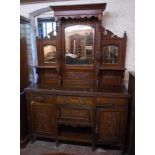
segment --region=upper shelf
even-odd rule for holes
[[[85,17],[87,18],[96,17],[100,20],[102,20],[103,11],[104,11],[106,7],[106,3],[100,3],[96,4],[88,4],[76,5],[60,6],[50,6],[53,11],[54,9],[54,14],[56,18],[56,20],[63,18],[67,18],[65,19],[72,18],[85,18]]]

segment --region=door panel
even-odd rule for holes
[[[31,113],[32,132],[35,133],[42,133],[49,134],[47,133],[51,134],[53,131],[53,108],[51,104],[46,103],[42,103],[34,102],[32,100],[31,105]]]
[[[118,107],[114,106],[115,107],[107,108],[100,108],[102,107],[97,108],[97,123],[96,127],[97,129],[98,141],[111,142],[121,143],[121,142],[123,139],[125,131],[126,123],[126,109],[122,107]]]

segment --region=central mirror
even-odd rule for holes
[[[65,61],[66,65],[93,65],[94,53],[94,28],[91,27],[86,25],[73,25],[75,26],[70,26],[66,28],[65,29]]]

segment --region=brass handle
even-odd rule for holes
[[[41,102],[45,99],[41,96],[38,96],[36,97],[37,101]]]

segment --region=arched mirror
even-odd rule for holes
[[[93,65],[94,55],[94,28],[91,27],[86,25],[73,25],[75,26],[70,26],[66,28],[65,29],[65,64],[68,65]]]
[[[56,62],[56,47],[52,45],[47,45],[43,47],[44,57],[44,63],[49,63]]]
[[[118,62],[118,47],[114,45],[107,45],[109,46],[104,46],[103,49],[103,63],[110,64],[117,64]]]

